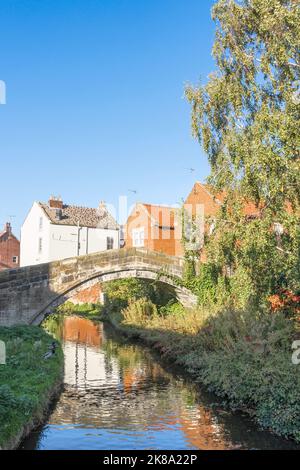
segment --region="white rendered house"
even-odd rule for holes
[[[25,266],[43,263],[112,249],[119,248],[119,226],[107,209],[104,203],[101,203],[97,209],[64,204],[60,198],[51,197],[48,203],[35,202],[29,212],[22,226],[21,233],[20,266]]]

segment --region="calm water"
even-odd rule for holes
[[[141,346],[127,342],[116,334],[109,326],[74,316],[59,322],[53,319],[51,329],[54,334],[62,339],[65,356],[65,387],[58,401],[54,406],[45,425],[30,435],[23,443],[21,448],[42,450],[49,449],[201,449],[285,449],[298,448],[293,443],[277,438],[266,432],[262,432],[247,419],[238,414],[233,414],[219,405],[216,398],[200,390],[175,370],[164,364],[148,350]]]

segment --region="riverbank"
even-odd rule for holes
[[[0,340],[6,344],[6,364],[0,365],[0,450],[7,450],[16,449],[20,443],[31,431],[42,423],[52,401],[59,393],[62,386],[63,376],[63,354],[59,344],[54,356],[47,360],[43,357],[54,339],[42,329],[36,326],[17,326],[8,328],[0,327]]]
[[[123,310],[123,314],[111,313],[105,319],[110,321],[116,329],[129,338],[138,339],[156,350],[164,357],[182,367],[190,374],[197,383],[205,385],[208,390],[223,398],[231,409],[245,412],[253,418],[259,426],[280,436],[300,442],[300,379],[299,366],[293,364],[291,358],[292,354],[291,345],[296,336],[294,324],[279,313],[270,316],[263,312],[223,312],[216,315],[209,315],[204,311],[198,310],[176,314],[172,313],[161,316],[148,309],[145,316],[141,305],[137,308],[129,305],[129,310]]]

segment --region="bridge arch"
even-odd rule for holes
[[[156,273],[152,271],[139,269],[127,269],[125,270],[101,274],[79,283],[67,291],[59,295],[40,311],[36,315],[31,321],[31,324],[39,324],[48,316],[53,313],[57,307],[61,305],[67,301],[82,290],[92,286],[98,283],[104,283],[122,279],[136,278],[136,279],[156,281],[166,286],[170,291],[170,287],[173,294],[182,305],[186,307],[191,307],[195,305],[195,299],[193,294],[187,289],[183,287],[178,283],[179,279],[171,279],[164,275],[158,277]]]
[[[180,285],[183,275],[183,260],[178,258],[147,250],[127,249],[114,250],[48,263],[0,272],[0,325],[27,324],[38,324],[57,307],[79,291],[97,282],[104,282],[132,277],[141,279],[156,280],[171,287],[179,301],[185,306],[190,307],[196,305],[197,300],[194,294]]]

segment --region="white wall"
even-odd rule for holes
[[[49,220],[41,208],[35,201],[27,216],[21,228],[20,258],[20,266],[25,266],[43,263],[49,261],[49,250],[50,252],[49,242],[50,224]],[[42,251],[39,253],[39,239],[42,238]],[[42,227],[40,227],[40,218],[42,218]]]
[[[73,257],[78,255],[78,226],[59,225],[51,224],[41,207],[36,203],[34,203],[21,229],[21,242],[20,265],[23,266],[31,265]],[[79,231],[79,236],[80,246],[79,255],[83,255],[100,251],[105,251],[107,248],[107,237],[112,237],[114,241],[113,248],[119,248],[119,230],[109,230],[103,229],[82,227]],[[39,254],[39,239],[42,238],[42,250]],[[40,218],[43,217],[43,224],[40,230]]]
[[[49,259],[50,261],[77,256],[78,254],[78,226],[51,225],[50,226],[50,248]],[[79,236],[80,246],[79,255],[83,255],[100,251],[105,251],[107,247],[107,237],[112,237],[114,240],[114,248],[119,248],[119,236],[117,230],[96,229],[92,228],[82,227],[79,230]]]

